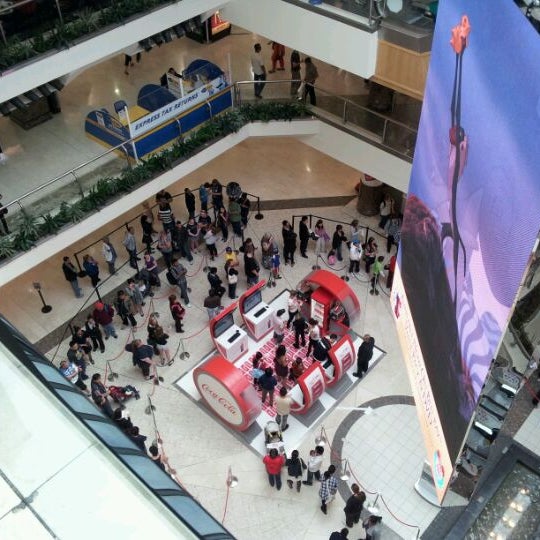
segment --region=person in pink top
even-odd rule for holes
[[[268,455],[263,458],[263,462],[265,465],[269,480],[270,486],[275,487],[280,490],[282,486],[281,474],[281,470],[285,463],[285,458],[282,454],[281,456],[276,449],[271,449]]]

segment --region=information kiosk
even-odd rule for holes
[[[210,410],[231,428],[240,431],[244,431],[255,421],[262,409],[262,403],[254,387],[247,379],[241,370],[236,367],[220,355],[213,357],[195,369],[193,373],[193,378],[198,391]]]
[[[326,379],[326,385],[330,387],[336,384],[355,363],[356,357],[353,341],[350,335],[348,334],[343,336],[332,346],[328,352],[328,361],[324,363],[323,367],[325,371]]]
[[[259,340],[273,330],[273,317],[275,310],[262,301],[262,290],[267,283],[264,279],[250,288],[244,293],[240,297],[238,302],[240,313],[249,332],[255,340]]]
[[[210,320],[209,326],[211,336],[219,353],[232,363],[248,351],[248,335],[244,330],[235,324],[233,314],[238,304],[234,303],[227,307],[219,314]]]
[[[327,384],[326,382],[327,378],[324,370],[322,366],[319,362],[314,362],[298,379],[297,384],[289,391],[289,395],[292,399],[293,403],[291,407],[291,411],[300,414],[307,412],[316,400],[322,395],[326,388]]]

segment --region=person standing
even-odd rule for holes
[[[322,466],[323,457],[324,451],[324,447],[320,446],[316,446],[314,449],[310,451],[310,456],[308,460],[307,469],[307,479],[302,483],[305,485],[313,485],[313,478],[320,481],[321,477],[320,470]]]
[[[108,236],[103,238],[102,249],[102,253],[107,264],[110,275],[114,275],[116,272],[115,266],[115,262],[117,257],[117,253]]]
[[[316,67],[313,63],[311,57],[306,57],[304,61],[305,66],[305,70],[304,81],[305,82],[304,101],[309,94],[311,105],[316,106],[315,82],[318,77],[318,71]]]
[[[293,267],[295,263],[294,259],[294,255],[297,246],[296,241],[297,236],[290,224],[286,219],[282,223],[283,250],[284,254],[285,265],[289,264]]]
[[[358,239],[351,242],[349,253],[350,259],[349,270],[349,274],[356,273],[357,275],[360,271],[360,262],[362,255],[362,249]]]
[[[259,282],[259,276],[260,268],[258,263],[254,257],[253,252],[247,252],[244,257],[244,268],[247,280],[248,287],[254,285]]]
[[[385,226],[385,230],[387,234],[387,253],[390,253],[392,245],[396,245],[396,249],[398,249],[400,240],[401,228],[401,220],[400,216],[396,214],[392,214],[389,219]]]
[[[302,216],[299,226],[300,251],[302,258],[308,258],[306,252],[310,236],[310,232],[307,224],[308,222],[308,216]]]
[[[173,256],[173,252],[172,237],[171,233],[169,229],[164,228],[159,234],[157,246],[159,250],[168,269],[170,269]]]
[[[83,267],[86,273],[91,280],[92,285],[94,289],[101,280],[99,277],[99,266],[97,262],[93,257],[86,253],[83,257]]]
[[[247,193],[243,192],[239,200],[241,211],[241,221],[244,227],[246,227],[248,222],[250,209],[251,209],[251,202],[249,198]]]
[[[269,367],[265,369],[264,374],[260,376],[258,381],[261,389],[261,394],[262,404],[265,405],[267,396],[269,397],[269,406],[273,407],[275,386],[277,386],[277,379],[274,377],[272,368]]]
[[[212,200],[212,204],[214,208],[214,218],[216,218],[219,210],[223,205],[223,187],[221,183],[220,183],[218,179],[214,178],[211,183],[210,188]]]
[[[366,540],[381,540],[381,532],[382,527],[381,525],[382,517],[380,516],[371,515],[366,519],[364,520],[363,525],[366,535]]]
[[[128,253],[129,259],[129,264],[133,269],[138,270],[137,261],[141,259],[137,257],[137,253],[136,240],[134,234],[134,229],[131,225],[126,231],[124,238],[122,243]]]
[[[228,295],[230,299],[237,299],[236,293],[236,289],[238,280],[238,271],[235,269],[234,264],[228,261],[225,266],[226,276],[227,274],[228,291]]]
[[[210,260],[213,262],[218,255],[216,245],[218,239],[215,233],[215,231],[212,225],[207,225],[209,226],[201,228],[201,233],[210,256]]]
[[[83,297],[83,292],[79,285],[78,280],[78,275],[77,271],[75,267],[71,262],[69,256],[64,256],[63,261],[62,268],[65,278],[70,284],[77,299]]]
[[[233,231],[235,235],[241,237],[242,235],[241,207],[239,203],[236,199],[232,198],[229,202],[228,210],[229,218]]]
[[[93,310],[92,316],[96,323],[100,324],[102,326],[105,336],[105,340],[109,339],[110,335],[116,339],[118,338],[115,327],[113,323],[114,309],[110,306],[101,302],[96,302],[94,312]]]
[[[211,187],[209,183],[207,182],[205,183],[200,185],[199,190],[199,195],[201,210],[206,212],[208,209],[208,200],[209,192],[211,191]]]
[[[305,319],[302,315],[300,311],[298,310],[295,315],[295,317],[292,324],[294,329],[295,335],[295,340],[293,346],[297,349],[305,346],[305,333],[307,329],[307,323]]]
[[[86,319],[85,328],[87,334],[91,340],[93,345],[93,351],[95,351],[99,348],[101,353],[105,353],[105,347],[101,331],[98,325],[94,319],[90,313]]]
[[[185,203],[189,218],[193,218],[195,217],[195,213],[196,201],[195,196],[190,189],[186,187],[184,190]]]
[[[62,360],[60,363],[59,372],[67,379],[71,382],[81,390],[87,395],[90,395],[88,391],[87,387],[80,377],[80,369],[75,364],[71,363],[67,360]]]
[[[389,196],[391,195],[386,194],[383,200],[380,204],[380,217],[379,226],[381,229],[385,229],[386,224],[394,210],[394,200]]]
[[[175,295],[168,296],[171,315],[175,323],[175,328],[177,333],[183,333],[183,319],[185,315],[185,310]]]
[[[154,352],[153,347],[144,343],[139,339],[135,339],[130,345],[125,346],[130,348],[132,355],[133,365],[138,366],[141,370],[146,381],[151,379],[155,376],[150,374],[150,369],[154,364],[153,358]]]
[[[336,531],[332,532],[329,538],[329,540],[348,540],[348,536],[349,530],[348,528],[343,528],[339,531]]]
[[[282,386],[279,393],[279,396],[276,397],[276,416],[275,418],[277,423],[280,427],[281,431],[285,431],[290,426],[287,422],[290,413],[293,400],[288,394],[286,386]]]
[[[266,69],[264,64],[264,60],[261,51],[261,46],[259,42],[254,45],[254,51],[251,56],[251,64],[254,77],[254,81],[266,81]],[[254,93],[256,98],[262,98],[262,92],[264,88],[265,84],[264,82],[254,82]]]
[[[92,377],[91,382],[91,394],[92,398],[95,403],[109,418],[113,418],[113,410],[108,398],[109,392],[103,383],[101,379],[101,375],[99,373],[95,373]]]
[[[186,305],[186,307],[191,307],[191,306],[188,294],[187,275],[187,270],[180,262],[177,258],[173,258],[171,267],[170,272],[175,280],[177,285],[180,289],[181,297]]]
[[[291,52],[290,61],[291,77],[292,81],[291,83],[290,92],[291,96],[297,96],[298,90],[301,84],[301,65],[300,54],[296,49]]]
[[[228,230],[229,218],[228,213],[224,206],[221,206],[218,212],[216,221],[216,225],[220,227],[222,237],[221,240],[226,243],[228,239]]]
[[[299,493],[301,490],[303,470],[306,470],[306,465],[303,460],[299,456],[298,450],[293,450],[290,458],[286,460],[285,464],[287,468],[288,476],[287,483],[290,489],[293,489],[294,482],[296,482],[296,489]]]
[[[301,302],[299,299],[296,291],[291,291],[287,303],[288,315],[288,319],[286,325],[287,329],[289,329],[291,324],[299,311],[301,306]]]
[[[362,378],[363,373],[367,372],[369,363],[373,355],[373,351],[375,343],[374,338],[368,334],[363,335],[363,340],[358,350],[357,355],[357,371],[352,374],[356,377]]]
[[[217,292],[217,291],[212,288],[209,291],[208,296],[204,299],[203,306],[206,308],[209,320],[213,319],[218,314],[221,309],[221,296]]]
[[[367,274],[369,275],[372,263],[373,265],[376,260],[378,247],[375,241],[374,237],[369,237],[367,243],[363,246],[364,250],[364,254],[365,268]]]
[[[181,257],[185,257],[190,265],[194,264],[193,263],[193,257],[191,253],[189,234],[187,228],[183,225],[181,221],[177,220],[173,236],[173,241],[174,251],[179,252]]]
[[[263,462],[265,465],[268,476],[270,486],[273,487],[275,486],[277,490],[281,490],[282,485],[281,474],[281,470],[285,462],[285,458],[282,454],[281,456],[276,449],[271,449],[268,455],[263,458]]]
[[[317,320],[313,318],[308,320],[309,330],[309,340],[307,352],[305,357],[308,357],[314,348],[316,343],[319,341],[321,336],[319,324]]]
[[[131,301],[124,290],[119,290],[117,293],[117,298],[115,304],[116,310],[122,321],[124,327],[131,325],[132,328],[136,328],[137,324],[133,314],[133,306]]]
[[[221,297],[222,297],[225,292],[225,289],[222,284],[223,283],[217,272],[218,271],[217,267],[210,267],[207,274],[207,278],[211,288]]]
[[[287,353],[285,345],[280,344],[277,348],[275,353],[274,364],[275,371],[276,377],[278,381],[282,386],[286,386],[286,381],[289,373]]]
[[[171,207],[169,203],[166,199],[162,198],[159,203],[158,212],[158,219],[162,224],[163,228],[171,232],[173,231],[175,224],[175,220],[173,212]]]
[[[0,221],[2,224],[4,231],[6,235],[10,234],[10,231],[5,217],[8,213],[8,209],[0,204]],[[0,194],[0,202],[2,199],[2,194]],[[1,148],[0,151],[0,155],[4,155],[1,152]],[[2,162],[1,158],[0,162]],[[2,234],[1,231],[0,234]]]
[[[127,286],[125,289],[126,294],[129,296],[134,307],[138,312],[140,316],[144,316],[144,312],[143,307],[145,304],[143,294],[139,287],[133,278],[127,279]]]
[[[366,500],[366,495],[355,482],[351,486],[352,494],[347,500],[344,509],[347,527],[352,527],[359,522],[363,508],[363,505]]]
[[[379,295],[378,284],[380,276],[384,276],[383,269],[384,256],[380,255],[377,259],[373,265],[372,271],[371,286],[370,294]]]
[[[345,234],[343,230],[343,226],[340,224],[338,224],[333,235],[332,242],[332,249],[335,250],[338,261],[343,261],[342,252],[342,244],[347,241]]]

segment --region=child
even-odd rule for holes
[[[333,249],[329,251],[328,258],[328,263],[331,267],[332,266],[336,264],[336,251]]]
[[[377,288],[378,282],[380,276],[384,276],[383,270],[383,266],[384,256],[381,255],[377,258],[372,267],[371,289],[370,292],[371,295],[376,294],[374,295],[379,295],[379,292]]]
[[[298,378],[302,375],[305,370],[302,359],[298,356],[294,361],[290,369],[289,378],[294,383],[296,383]]]
[[[217,238],[212,227],[208,227],[205,231],[204,227],[202,230],[203,237],[207,248],[210,254],[210,259],[212,262],[216,256],[217,258],[217,250],[216,246]]]
[[[280,258],[279,251],[276,247],[273,251],[273,254],[271,258],[271,264],[272,272],[274,279],[281,279],[280,272]]]
[[[273,337],[278,345],[281,344],[284,338],[285,326],[285,321],[281,318],[285,311],[284,309],[279,309],[274,316],[273,322],[274,328],[274,332]]]
[[[251,375],[253,379],[253,384],[256,389],[260,389],[259,384],[259,378],[264,374],[264,370],[259,367],[263,357],[262,353],[258,352],[254,356],[252,363],[253,368],[251,371]]]

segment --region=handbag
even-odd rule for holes
[[[166,274],[166,278],[170,285],[177,285],[177,281],[171,272],[172,271],[167,271]]]

